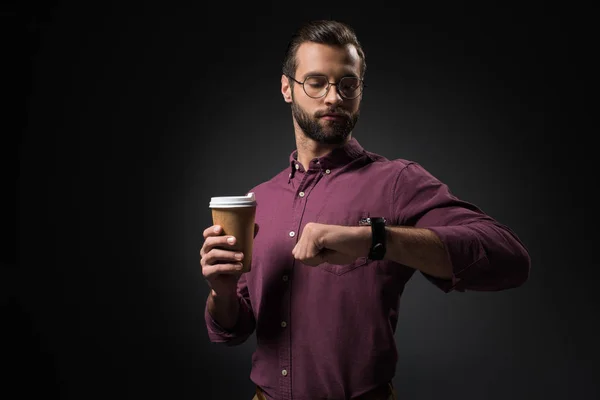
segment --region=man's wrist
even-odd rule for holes
[[[362,227],[352,226],[343,228],[347,233],[347,240],[343,243],[345,244],[343,252],[356,258],[367,257],[371,246],[372,236],[370,227]]]
[[[208,312],[212,318],[222,329],[227,330],[233,329],[238,319],[240,305],[235,292],[233,297],[225,295],[225,296],[220,295],[212,289],[211,289],[207,303]]]
[[[360,253],[359,257],[368,257],[370,250],[372,242],[372,235],[371,228],[367,226],[362,226],[360,227],[355,227],[357,234],[358,242],[357,249]]]
[[[359,220],[359,226],[368,226],[371,231],[371,245],[367,257],[373,260],[382,260],[386,253],[387,232],[386,227],[386,219],[383,217],[369,217]]]
[[[237,290],[232,292],[223,294],[223,293],[219,294],[213,289],[211,289],[209,295],[212,299],[214,302],[221,303],[230,303],[234,301],[237,301]]]

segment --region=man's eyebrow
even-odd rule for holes
[[[318,71],[310,71],[303,74],[302,78],[305,79],[309,76],[327,76],[323,73]]]
[[[303,80],[307,78],[305,77],[312,76],[322,76],[326,77],[328,76],[324,73],[319,71],[311,71],[304,73],[301,80]],[[351,72],[348,72],[341,76],[340,79],[343,77],[358,77],[357,75]]]

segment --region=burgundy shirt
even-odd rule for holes
[[[362,217],[385,216],[389,225],[410,226],[432,229],[445,244],[452,263],[454,276],[447,280],[424,275],[431,282],[445,292],[470,290],[491,291],[517,287],[529,277],[530,260],[527,250],[511,230],[485,214],[474,205],[456,198],[447,187],[417,163],[401,159],[391,160],[364,150],[353,137],[347,145],[311,162],[307,171],[297,161],[297,150],[290,154],[290,166],[270,180],[250,189],[256,194],[257,204],[256,222],[260,226],[254,243],[251,273],[243,274],[238,285],[240,308],[239,320],[233,329],[225,330],[216,323],[205,308],[205,317],[210,341],[232,345],[241,344],[255,331],[258,345],[252,357],[251,380],[263,389],[268,399],[343,399],[359,395],[393,379],[397,362],[397,352],[394,335],[397,325],[400,297],[406,284],[416,270],[389,260],[371,261],[363,257],[348,265],[323,264],[314,268],[294,259],[292,251],[304,226],[309,222],[356,226]]]

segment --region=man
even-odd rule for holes
[[[454,197],[445,185],[416,163],[402,159],[390,160],[363,149],[351,134],[359,116],[366,65],[363,50],[351,28],[336,21],[315,21],[301,28],[291,41],[284,61],[281,89],[284,101],[290,104],[297,148],[290,156],[290,165],[270,180],[252,188],[258,203],[251,273],[239,274],[242,255],[226,249],[236,239],[224,235],[217,225],[204,230],[204,243],[200,253],[202,271],[211,289],[206,305],[205,316],[210,340],[236,346],[256,331],[257,348],[252,358],[251,378],[257,387],[255,399],[389,399],[395,396],[391,385],[397,360],[394,336],[401,293],[414,272],[418,271],[445,292],[470,290],[493,291],[519,287],[529,276],[530,260],[527,250],[514,233],[473,205]]]

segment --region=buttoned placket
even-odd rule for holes
[[[282,278],[282,284],[284,287],[281,305],[281,319],[279,322],[279,328],[285,331],[280,334],[281,340],[279,354],[279,391],[282,399],[291,399],[291,335],[288,326],[291,316],[291,295],[290,286],[292,283],[292,272],[294,264],[293,256],[290,256],[290,265],[284,272]],[[292,185],[295,189],[294,199],[292,201],[292,225],[288,227],[287,236],[291,247],[295,246],[297,239],[298,224],[299,216],[303,213],[304,203],[296,201],[303,198],[305,194],[302,188],[307,185],[308,174],[301,169],[298,162],[294,162],[289,177],[288,183],[292,183]],[[294,183],[298,173],[302,175],[300,185],[296,188]],[[302,191],[302,195],[298,194]]]
[[[292,360],[291,347],[291,335],[290,324],[292,320],[291,311],[291,292],[290,287],[293,283],[293,270],[295,263],[293,256],[290,256],[291,269],[285,271],[282,277],[282,284],[285,285],[284,294],[282,298],[280,327],[283,331],[281,335],[282,341],[280,345],[279,358],[279,364],[281,373],[279,378],[280,382],[280,393],[282,399],[291,399],[291,382],[293,370],[291,364]],[[292,205],[292,225],[287,233],[289,241],[293,241],[292,246],[295,246],[299,238],[300,230],[302,223],[302,219],[310,193],[323,176],[327,176],[331,173],[330,169],[326,169],[320,168],[319,161],[316,161],[308,171],[304,171],[297,162],[294,165],[294,171],[290,172],[289,180],[293,179],[297,172],[303,173],[300,183],[296,189]]]

